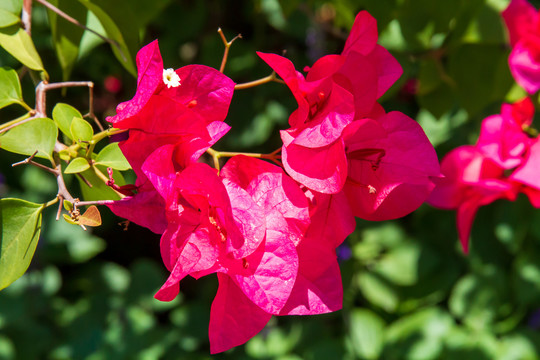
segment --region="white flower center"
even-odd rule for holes
[[[164,69],[163,72],[163,81],[167,86],[168,88],[173,87],[178,87],[180,84],[180,78],[172,68],[168,68],[170,69]]]

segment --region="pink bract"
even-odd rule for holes
[[[194,161],[230,129],[224,122],[234,89],[234,82],[213,68],[200,65],[189,65],[175,71],[180,78],[180,85],[176,87],[166,87],[163,78],[163,63],[156,40],[141,49],[137,55],[138,78],[135,96],[130,100],[117,106],[117,115],[107,118],[116,128],[129,129],[129,138],[119,144],[122,151],[137,176],[136,185],[139,192],[134,196],[123,199],[109,206],[113,212],[122,217],[148,228],[157,233],[163,233],[167,227],[164,214],[164,201],[151,184],[142,170],[143,165],[154,151],[163,146],[170,145],[175,148],[167,152],[168,156],[158,159],[161,163],[180,171]]]
[[[435,180],[437,185],[427,201],[433,206],[445,209],[457,209],[457,221],[458,233],[464,252],[468,253],[469,236],[476,213],[480,206],[486,205],[496,200],[505,198],[513,201],[517,195],[516,188],[504,178],[504,169],[497,165],[494,161],[487,157],[476,146],[463,146],[453,150],[447,154],[441,163],[441,168],[444,178]]]
[[[532,94],[540,89],[540,23],[538,13],[533,6],[525,0],[512,0],[506,9],[503,11],[502,16],[506,24],[508,31],[511,45],[513,48],[509,58],[509,63],[510,69],[517,83],[523,87],[528,92]]]
[[[426,200],[434,186],[433,179],[440,176],[440,170],[436,152],[421,128],[416,122],[400,112],[392,112],[381,117],[377,120],[366,119],[355,121],[346,128],[344,135],[348,164],[348,176],[344,188],[344,192],[348,199],[354,215],[367,220],[387,220],[404,216],[415,210]]]
[[[376,101],[401,75],[402,70],[398,62],[383,48],[377,44],[377,29],[375,19],[365,11],[358,14],[341,55],[328,55],[321,58],[310,68],[305,77],[296,70],[291,61],[274,54],[257,53],[285,81],[298,103],[298,109],[293,112],[289,119],[290,128],[281,132],[283,142],[282,159],[285,168],[289,175],[302,184],[315,191],[328,194],[338,193],[343,188],[347,175],[347,166],[342,135],[345,128],[355,120],[375,114],[380,114],[380,108]]]

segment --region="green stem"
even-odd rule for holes
[[[20,122],[25,120],[28,119],[34,115],[35,115],[33,109],[29,109],[29,112],[16,119],[10,121],[0,125],[0,133],[5,132],[2,130],[7,129],[4,131],[6,131],[15,126]],[[27,106],[29,105],[24,104]]]
[[[264,159],[270,160],[280,166],[282,166],[280,160],[282,156],[278,155],[282,148],[277,149],[271,153],[267,154],[257,153],[233,152],[217,151],[209,147],[206,152],[212,157],[214,162],[214,166],[218,171],[220,170],[219,163],[219,159],[225,157],[233,157],[239,155],[243,155],[248,157]]]
[[[105,130],[94,135],[90,141],[88,142],[91,144],[95,144],[107,137],[109,137],[113,135],[122,133],[128,131],[128,129],[121,129],[112,128]],[[79,143],[75,143],[67,148],[67,149],[69,153],[76,152],[80,149],[80,145]]]
[[[284,83],[284,81],[279,79],[277,79],[275,71],[274,73],[273,71],[270,75],[260,79],[253,81],[239,84],[235,85],[235,90],[241,90],[250,88],[265,84],[266,83],[273,82]]]

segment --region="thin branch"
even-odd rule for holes
[[[223,74],[224,71],[228,56],[230,47],[235,40],[239,38],[243,38],[241,34],[239,34],[230,41],[227,41],[227,40],[221,28],[218,28],[218,32],[225,46],[224,53],[219,71]]]
[[[275,72],[272,72],[272,74],[263,78],[254,81],[238,84],[235,85],[234,89],[237,90],[241,90],[254,87],[257,86],[267,83],[272,82],[276,82],[284,84],[286,83],[282,80],[277,78]]]
[[[43,170],[56,175],[56,173],[55,169],[46,166],[39,163],[33,161],[33,159],[38,152],[37,149],[34,153],[34,154],[22,161],[12,164],[12,167],[20,166],[21,165],[30,164],[35,166]]]
[[[1,134],[15,127],[37,118],[38,117],[34,115],[37,113],[33,110],[18,118],[8,122],[1,125],[0,126],[0,134]]]
[[[31,30],[32,10],[32,0],[24,0],[23,5],[21,16],[21,20],[23,24],[23,26],[28,35],[31,35]]]
[[[123,60],[128,61],[120,46],[115,40],[108,38],[89,28],[77,20],[56,7],[45,0],[34,0],[41,4],[57,14],[66,20],[81,28],[90,32],[94,34],[104,41],[108,43],[117,48]]]

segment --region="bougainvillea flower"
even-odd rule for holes
[[[523,87],[528,92],[532,94],[540,89],[540,17],[537,10],[529,3],[525,0],[512,0],[508,6],[503,12],[502,15],[507,27],[510,39],[510,43],[513,49],[509,57],[509,63],[510,69],[517,83]]]
[[[295,70],[293,63],[279,55],[262,53],[258,54],[287,84],[298,103],[298,109],[293,112],[289,119],[290,128],[281,132],[283,142],[282,159],[285,168],[291,177],[314,191],[330,194],[340,192],[345,182],[347,170],[342,134],[345,127],[354,120],[368,116],[374,112],[381,113],[376,100],[401,76],[402,70],[398,62],[383,48],[377,44],[377,29],[375,19],[364,10],[358,14],[342,54],[325,56],[320,59],[309,69],[305,77]]]
[[[514,181],[522,185],[519,190],[527,195],[532,205],[537,208],[540,208],[540,141],[536,138],[532,143],[528,150],[528,152],[521,165],[513,171],[513,173],[509,176],[510,180]]]
[[[414,120],[399,112],[391,112],[381,117],[377,120],[365,119],[355,121],[345,129],[344,135],[348,165],[348,176],[343,190],[349,200],[354,215],[367,220],[386,220],[401,217],[408,214],[417,208],[426,200],[434,186],[433,178],[440,176],[440,166],[435,151],[421,127]]]
[[[526,98],[513,104],[503,104],[501,110],[501,114],[492,115],[483,120],[480,134],[477,143],[477,147],[485,154],[499,165],[505,169],[511,169],[521,164],[524,155],[529,148],[532,141],[523,130],[531,125],[534,114],[534,106],[529,98]]]
[[[116,115],[106,119],[118,128],[129,129],[129,138],[118,144],[137,176],[136,184],[138,192],[135,196],[126,198],[109,206],[117,215],[146,227],[157,233],[162,233],[167,226],[163,198],[157,194],[141,168],[151,153],[163,145],[173,144],[175,148],[174,155],[161,159],[162,162],[173,162],[181,169],[196,159],[230,129],[224,122],[234,89],[234,82],[213,68],[200,65],[190,65],[177,70],[163,69],[163,63],[156,40],[141,49],[137,55],[138,78],[136,94],[131,100],[118,105]]]
[[[250,309],[248,313],[278,315],[288,301],[298,273],[298,257],[295,245],[301,241],[309,223],[309,215],[307,199],[296,183],[285,175],[280,168],[259,160],[235,156],[222,170],[221,176],[205,164],[191,164],[180,172],[175,173],[173,182],[170,175],[175,169],[161,167],[158,162],[146,164],[144,168],[156,188],[163,195],[167,190],[167,215],[169,226],[161,239],[162,257],[171,274],[155,297],[161,300],[170,300],[178,294],[180,280],[188,274],[197,278],[215,272],[220,274],[220,287],[213,306],[209,333],[213,352],[220,352],[244,342],[261,329],[266,323],[257,318],[251,322],[257,325],[255,333],[253,325],[236,329],[220,319],[231,317],[236,311],[219,304],[237,301]],[[164,146],[160,152],[151,158],[157,160],[167,154]]]
[[[445,156],[441,163],[441,168],[444,178],[436,179],[436,186],[428,200],[431,205],[442,209],[457,210],[457,225],[459,238],[465,253],[468,253],[469,236],[476,213],[480,207],[488,204],[498,199],[514,200],[517,195],[517,189],[511,182],[504,178],[504,169],[488,157],[475,146],[463,146],[453,150]]]

